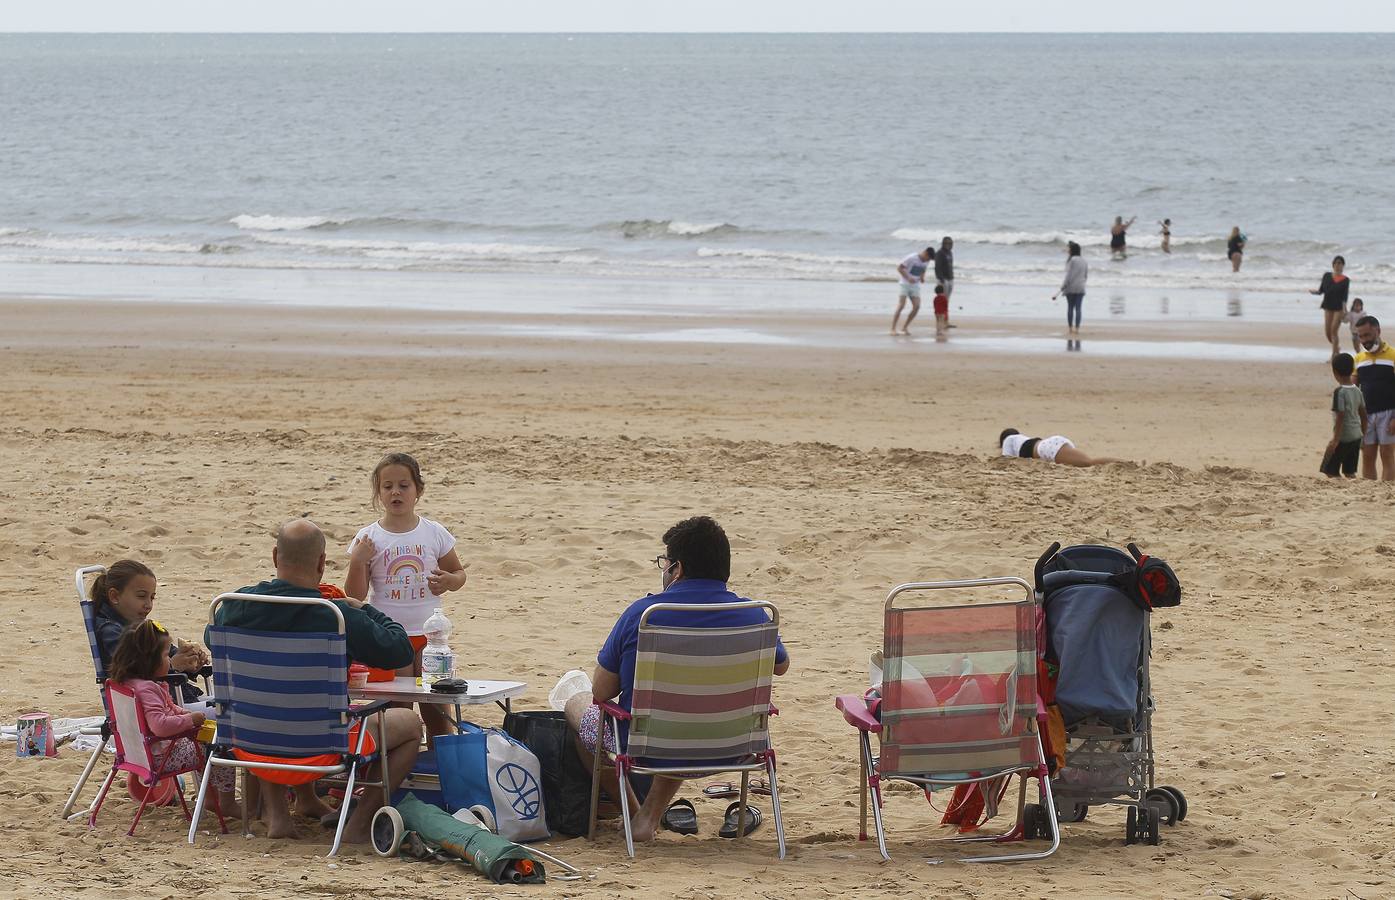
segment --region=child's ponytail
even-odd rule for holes
[[[146,565],[138,561],[123,558],[109,566],[104,574],[100,575],[92,584],[90,595],[94,614],[100,613],[109,600],[110,590],[114,589],[120,594],[134,577],[141,576],[155,577],[153,571]]]

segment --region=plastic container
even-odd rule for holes
[[[369,680],[370,669],[366,666],[356,663],[349,666],[348,673],[348,687],[351,691],[356,689],[361,690],[366,688]]]
[[[564,674],[548,696],[548,704],[555,711],[565,711],[567,703],[574,695],[581,693],[590,693],[592,686],[591,680],[583,671],[574,669]]]
[[[442,609],[436,608],[423,625],[423,632],[428,641],[422,652],[422,674],[421,679],[423,686],[429,686],[439,680],[455,677],[455,655],[450,649],[447,643],[452,630],[451,622],[444,614]]]

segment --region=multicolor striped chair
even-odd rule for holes
[[[839,696],[834,703],[858,731],[861,785],[860,840],[867,839],[867,800],[870,792],[880,853],[889,860],[882,814],[882,781],[897,778],[926,788],[977,785],[994,802],[1011,774],[1019,777],[1016,823],[1010,831],[992,836],[956,836],[959,841],[1019,841],[1030,836],[1050,837],[1049,849],[1019,854],[970,857],[971,862],[1041,859],[1054,853],[1060,843],[1038,719],[1037,674],[1037,608],[1032,586],[1017,577],[902,584],[891,591],[885,603],[884,671],[879,708],[857,695]],[[1023,589],[1024,600],[913,608],[894,608],[901,593],[1006,586]],[[1037,778],[1044,806],[1026,804],[1027,778]],[[881,756],[873,756],[870,734],[879,735]]]
[[[352,797],[359,767],[373,761],[370,730],[360,725],[368,715],[381,712],[390,705],[386,700],[351,707],[348,699],[346,638],[343,615],[333,603],[325,599],[230,593],[219,595],[210,606],[208,635],[214,663],[214,699],[217,733],[200,789],[187,842],[193,845],[213,766],[234,767],[271,777],[298,774],[300,782],[345,775],[344,797]],[[217,609],[225,602],[246,602],[326,607],[338,624],[334,632],[267,632],[216,624]],[[338,852],[350,804],[346,801],[342,805],[329,857]],[[386,754],[379,754],[384,760],[380,779],[358,785],[383,789],[385,803],[389,803]]]
[[[658,602],[646,610],[640,618],[631,710],[627,711],[613,703],[601,703],[602,731],[622,736],[618,754],[610,754],[598,739],[593,769],[591,828],[594,832],[600,789],[600,772],[607,761],[615,768],[621,784],[627,787],[630,774],[687,777],[733,772],[741,772],[739,837],[744,835],[750,773],[766,772],[781,860],[786,856],[775,756],[769,738],[769,716],[778,712],[770,703],[780,613],[773,604],[759,600],[707,606]],[[749,608],[765,609],[770,621],[741,627],[676,627],[651,624],[650,616],[665,611],[682,611],[686,617]],[[628,789],[622,789],[620,800],[628,855],[635,857]],[[620,726],[621,721],[628,723],[628,734]]]

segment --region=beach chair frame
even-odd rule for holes
[[[384,805],[391,805],[387,747],[378,746],[375,753],[364,756],[363,749],[367,735],[366,718],[377,715],[379,745],[385,733],[383,714],[391,705],[387,700],[352,706],[348,702],[346,635],[343,614],[333,602],[322,598],[286,597],[231,592],[218,595],[209,606],[209,622],[215,666],[215,696],[210,699],[217,713],[218,734],[207,760],[187,841],[193,846],[213,766],[241,769],[244,777],[244,796],[251,768],[316,773],[324,777],[343,776],[344,797],[328,858],[335,856],[340,848],[355,786],[382,789]],[[345,698],[341,708],[325,710],[325,745],[334,749],[308,752],[283,747],[285,758],[296,758],[326,752],[339,754],[339,761],[326,765],[262,762],[234,758],[231,751],[240,743],[232,716],[241,714],[234,708],[243,703],[241,662],[223,646],[228,634],[260,641],[326,643],[324,680],[315,682],[323,687],[322,696]],[[335,632],[290,632],[272,635],[262,632],[216,625],[218,607],[229,601],[325,607],[335,616]],[[259,679],[291,686],[304,680],[296,668],[266,660],[257,663]],[[358,780],[358,768],[375,760],[381,760],[381,775],[376,781]],[[351,748],[348,727],[352,719],[361,722],[356,742]],[[244,835],[248,833],[248,803],[243,804]],[[282,755],[259,745],[255,751],[260,754]],[[335,733],[336,725],[344,730],[341,747]],[[302,664],[310,654],[300,654],[297,658]],[[256,705],[248,698],[248,707]]]
[[[160,738],[151,734],[146,727],[143,708],[134,691],[122,684],[108,681],[104,686],[107,708],[110,712],[111,736],[116,746],[116,758],[92,806],[88,819],[89,828],[95,828],[98,813],[118,771],[124,771],[149,788],[144,794],[127,833],[133,835],[144,813],[154,787],[160,780],[189,772],[199,772],[203,765],[204,752],[196,739],[200,728],[193,727],[167,738]],[[177,741],[183,739],[191,740],[197,758],[193,765],[166,771],[166,762]],[[175,791],[186,818],[196,824],[182,789]],[[221,809],[215,795],[214,808],[223,834],[228,830]],[[167,742],[165,751],[156,751],[155,744]]]
[[[684,715],[686,711],[652,703],[663,695],[649,690],[650,681],[641,677],[638,663],[633,688],[637,698],[643,688],[649,696],[648,706],[634,701],[629,712],[611,701],[602,703],[594,759],[588,839],[594,839],[599,804],[601,771],[613,766],[621,786],[619,797],[628,856],[635,857],[630,804],[632,775],[690,777],[739,772],[741,776],[737,840],[745,839],[750,773],[764,771],[769,786],[780,860],[787,857],[775,753],[769,737],[769,717],[779,712],[769,701],[778,636],[779,612],[775,604],[760,600],[708,605],[657,603],[646,609],[639,620],[640,654],[651,656],[654,672],[664,663],[666,642],[688,638],[700,631],[705,639],[717,638],[725,641],[728,648],[751,645],[753,637],[760,646],[756,661],[742,661],[751,667],[749,678],[723,686],[726,695],[751,694],[750,724],[744,735],[717,738],[723,748],[739,747],[740,751],[719,753],[716,747],[650,745],[648,738],[635,742],[637,718],[641,730],[653,722],[663,722],[666,714]],[[761,609],[767,611],[769,622],[730,627],[661,626],[649,623],[651,614],[675,610],[688,614],[719,613],[742,609]],[[664,765],[660,758],[665,754],[686,754],[691,761],[710,753],[713,759],[738,758],[743,762],[715,762],[711,765]],[[618,754],[606,751],[604,737],[607,729],[619,739],[621,720],[632,724],[624,746],[617,745]],[[749,657],[750,650],[706,656],[705,664],[718,664],[723,657]]]
[[[878,756],[873,754],[870,735],[885,736],[883,721],[874,715],[864,698],[856,695],[839,696],[834,703],[857,730],[860,779],[859,840],[867,840],[867,808],[870,794],[879,852],[889,861],[883,818],[881,781],[903,780],[925,788],[981,783],[1016,774],[1019,778],[1016,821],[1011,829],[1000,834],[963,836],[941,839],[954,842],[1004,842],[1024,840],[1027,779],[1036,778],[1050,833],[1050,846],[1043,851],[964,857],[965,862],[1025,861],[1046,858],[1059,848],[1059,831],[1039,722],[1040,709],[1036,688],[1037,597],[1031,585],[1015,576],[933,582],[915,582],[898,585],[890,591],[884,604],[885,625],[890,625],[892,616],[921,611],[949,612],[958,609],[1008,607],[1019,609],[1014,668],[1004,676],[1013,680],[1005,684],[1008,723],[1020,719],[1022,741],[1029,741],[1035,751],[1035,759],[1020,759],[1016,764],[996,765],[989,770],[960,765],[954,773],[883,771]],[[905,593],[972,589],[1015,586],[1024,592],[1020,601],[944,605],[897,609],[896,599]],[[902,722],[930,718],[929,714],[911,712],[903,714]],[[883,696],[881,718],[902,714],[899,710],[889,709]],[[896,651],[884,637],[884,657],[890,662]]]

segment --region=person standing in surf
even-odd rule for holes
[[[954,284],[953,241],[951,237],[945,236],[934,258],[934,267],[935,279],[941,288],[937,293],[945,296],[945,317],[943,323],[939,322],[937,312],[937,326],[942,323],[944,328],[953,327],[948,324],[948,299],[952,296]]]
[[[1067,296],[1067,306],[1068,334],[1078,334],[1082,313],[1082,307],[1089,267],[1081,254],[1081,246],[1076,242],[1070,241],[1067,248],[1068,257],[1065,272],[1065,277],[1061,286],[1052,296],[1053,301],[1063,293]]]
[[[894,335],[898,334],[897,326],[906,303],[909,299],[911,309],[899,334],[910,335],[909,326],[919,312],[921,299],[921,287],[925,280],[925,275],[934,258],[934,249],[928,246],[920,252],[911,254],[904,258],[898,266],[899,284],[898,301],[890,333]]]
[[[1238,273],[1242,264],[1243,254],[1247,239],[1238,226],[1234,226],[1227,240],[1227,258],[1231,261],[1233,273]]]
[[[1110,246],[1113,259],[1127,259],[1126,236],[1127,229],[1136,221],[1136,216],[1131,218],[1125,223],[1121,216],[1116,216],[1114,223],[1111,227],[1111,235]]]
[[[1166,218],[1159,223],[1161,227],[1161,250],[1165,253],[1170,254],[1171,224],[1170,218]]]
[[[1345,317],[1350,284],[1350,280],[1344,273],[1345,261],[1343,256],[1338,255],[1333,258],[1331,271],[1324,274],[1319,287],[1309,293],[1322,296],[1321,308],[1324,316],[1324,334],[1330,345],[1334,355],[1340,351],[1340,331]]]

